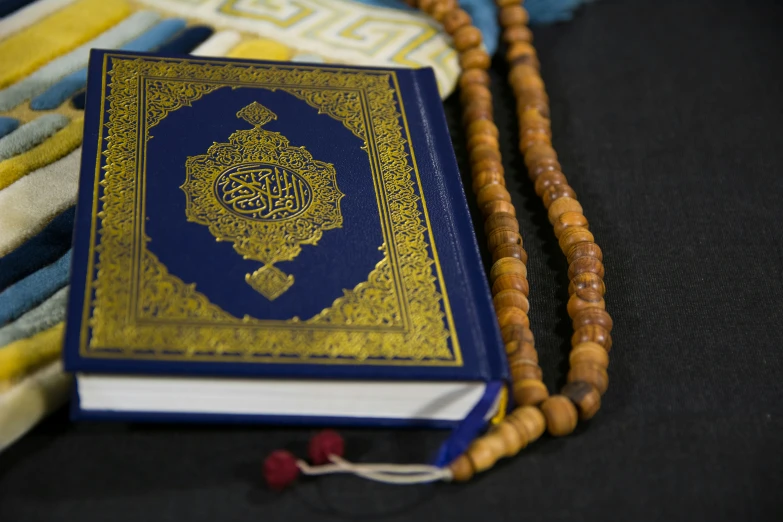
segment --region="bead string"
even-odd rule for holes
[[[569,297],[567,308],[574,330],[567,383],[559,394],[551,396],[543,382],[528,316],[527,257],[511,197],[506,188],[489,83],[490,57],[482,46],[481,32],[473,25],[470,15],[458,6],[457,0],[409,0],[409,4],[416,6],[440,22],[453,39],[461,69],[459,85],[472,177],[472,187],[484,218],[488,244],[494,263],[489,274],[494,304],[513,380],[513,395],[518,407],[485,435],[475,440],[466,452],[449,465],[453,481],[464,481],[494,465],[500,458],[513,456],[547,431],[555,437],[572,433],[579,419],[587,420],[595,415],[608,385],[607,369],[611,338],[612,321],[605,309],[602,252],[595,242],[573,188],[569,186],[552,145],[548,100],[528,25],[528,16],[520,0],[496,0],[509,69],[508,79],[516,98],[520,140],[519,146],[537,195],[542,199],[561,249],[568,259]]]

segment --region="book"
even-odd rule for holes
[[[201,420],[453,426],[471,413],[491,415],[504,398],[508,373],[502,341],[432,69],[399,69],[204,58],[93,50],[90,57],[83,149],[64,351],[65,369],[75,374],[74,417],[143,420]]]

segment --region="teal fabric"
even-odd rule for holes
[[[53,326],[65,319],[69,286],[66,286],[57,291],[42,303],[7,325],[0,328],[0,348],[20,339],[27,338]]]
[[[4,160],[25,152],[30,149],[39,144],[59,130],[66,126],[70,120],[66,116],[59,114],[45,114],[23,125],[13,132],[6,136],[0,139],[0,161]]]
[[[0,138],[4,137],[15,130],[19,126],[19,122],[17,119],[8,117],[0,117]]]
[[[18,318],[44,301],[67,284],[69,275],[71,260],[71,249],[54,263],[32,274],[16,283],[0,293],[0,325],[4,325]]]

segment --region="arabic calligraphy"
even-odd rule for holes
[[[216,178],[215,191],[219,201],[225,208],[241,216],[263,221],[271,221],[289,219],[302,214],[310,205],[312,198],[312,190],[303,177],[293,171],[279,166],[259,163],[244,163],[225,170]]]
[[[252,129],[237,130],[228,137],[228,142],[214,143],[205,154],[187,157],[186,166],[187,179],[181,187],[187,198],[186,214],[189,220],[207,226],[218,241],[232,241],[236,252],[245,258],[260,261],[264,265],[244,277],[247,284],[271,301],[275,299],[294,285],[294,277],[280,270],[273,264],[293,260],[301,251],[302,245],[316,245],[325,231],[343,226],[339,200],[344,196],[337,186],[336,173],[332,164],[316,160],[303,146],[295,147],[280,133],[264,129],[264,125],[278,118],[272,111],[256,101],[236,112],[238,117],[253,125]]]

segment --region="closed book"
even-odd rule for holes
[[[65,338],[65,368],[75,374],[75,417],[144,420],[241,420],[283,422],[452,426],[472,413],[490,415],[503,398],[508,371],[502,343],[434,76],[431,70],[386,69],[175,56],[94,50],[90,58],[82,162],[73,249],[72,279]]]

